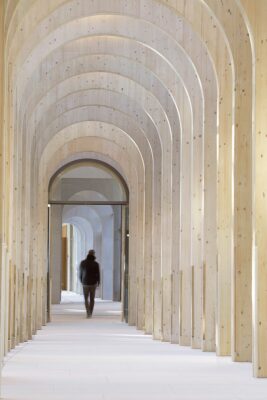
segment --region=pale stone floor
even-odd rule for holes
[[[95,313],[92,319],[86,319],[81,298],[69,294],[61,306],[55,306],[53,310],[53,322],[44,327],[31,341],[19,346],[7,356],[3,371],[1,399],[6,400],[136,400],[251,400],[267,400],[267,379],[258,380],[251,377],[251,364],[232,363],[229,358],[218,358],[212,353],[206,353],[188,348],[152,340],[151,336],[146,335],[132,327],[128,326],[120,321],[120,303],[115,303],[98,301],[95,308]]]

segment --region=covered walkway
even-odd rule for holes
[[[120,304],[101,301],[96,302],[95,314],[92,319],[85,319],[83,304],[80,296],[68,294],[64,299],[62,304],[53,307],[53,322],[44,327],[32,340],[19,346],[8,354],[3,371],[1,399],[6,400],[116,400],[197,400],[267,400],[267,380],[254,379],[251,375],[251,363],[232,363],[229,357],[219,358],[213,353],[204,353],[198,350],[153,340],[150,335],[145,335],[134,327],[130,327],[120,320]]]

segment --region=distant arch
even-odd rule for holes
[[[77,159],[69,162],[61,167],[54,173],[50,179],[48,187],[48,203],[54,203],[58,201],[62,202],[67,201],[65,202],[72,201],[68,195],[64,200],[64,195],[56,193],[59,187],[59,185],[65,177],[75,179],[104,179],[106,178],[111,181],[109,186],[110,194],[106,193],[100,193],[104,199],[103,202],[108,204],[115,202],[123,204],[129,204],[129,191],[128,186],[123,177],[115,168],[101,160],[93,159]],[[79,191],[85,193],[90,193],[89,188],[84,187],[82,183]],[[94,199],[88,195],[88,199],[84,198],[84,202],[94,202],[94,200],[97,204],[99,199]],[[97,188],[92,188],[91,193],[98,192]]]

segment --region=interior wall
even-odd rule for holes
[[[113,260],[113,296],[112,301],[121,301],[121,295],[122,273],[122,262],[121,258],[122,246],[122,231],[121,206],[113,206],[114,220],[114,246],[113,255],[114,253]]]
[[[59,304],[61,300],[61,294],[62,272],[62,205],[51,205],[50,222],[50,270],[51,278],[52,296],[51,300],[53,304]],[[69,244],[67,247],[67,253],[69,256]],[[68,267],[69,260],[67,260],[67,265]]]
[[[68,272],[67,267],[67,239],[68,241],[67,234],[67,228],[66,224],[63,224],[62,227],[62,276],[61,289],[63,290],[67,290],[68,286],[67,285],[67,276]]]

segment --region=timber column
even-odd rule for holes
[[[5,282],[4,265],[2,262],[2,235],[3,231],[2,216],[2,207],[3,175],[2,177],[3,171],[3,156],[2,158],[3,150],[3,99],[4,67],[4,3],[2,0],[0,3],[0,202],[1,200],[0,207],[0,338],[2,338],[0,341],[0,372],[1,370],[2,360],[4,355],[5,343],[5,310],[4,308],[6,300],[5,291]]]
[[[257,0],[254,5],[256,9],[255,39],[256,45],[256,142],[255,147],[256,151],[255,158],[255,187],[256,191],[255,195],[256,219],[255,223],[256,245],[256,252],[257,256],[254,268],[254,276],[255,276],[253,292],[256,297],[253,302],[254,306],[253,314],[254,320],[254,344],[253,349],[254,375],[258,377],[267,377],[267,278],[267,248],[266,244],[267,240],[267,96],[267,76],[266,72],[267,64],[267,28],[266,24],[267,16],[267,5],[265,0]]]
[[[267,169],[267,76],[266,72],[267,60],[267,7],[266,0],[258,0],[253,2],[249,0],[241,0],[248,16],[254,46],[253,50],[255,58],[255,79],[253,88],[255,97],[255,103],[254,108],[255,112],[253,165],[254,165],[253,178],[255,191],[254,204],[254,224],[253,228],[254,247],[252,267],[252,286],[253,338],[253,372],[255,377],[267,377],[267,272]]]

